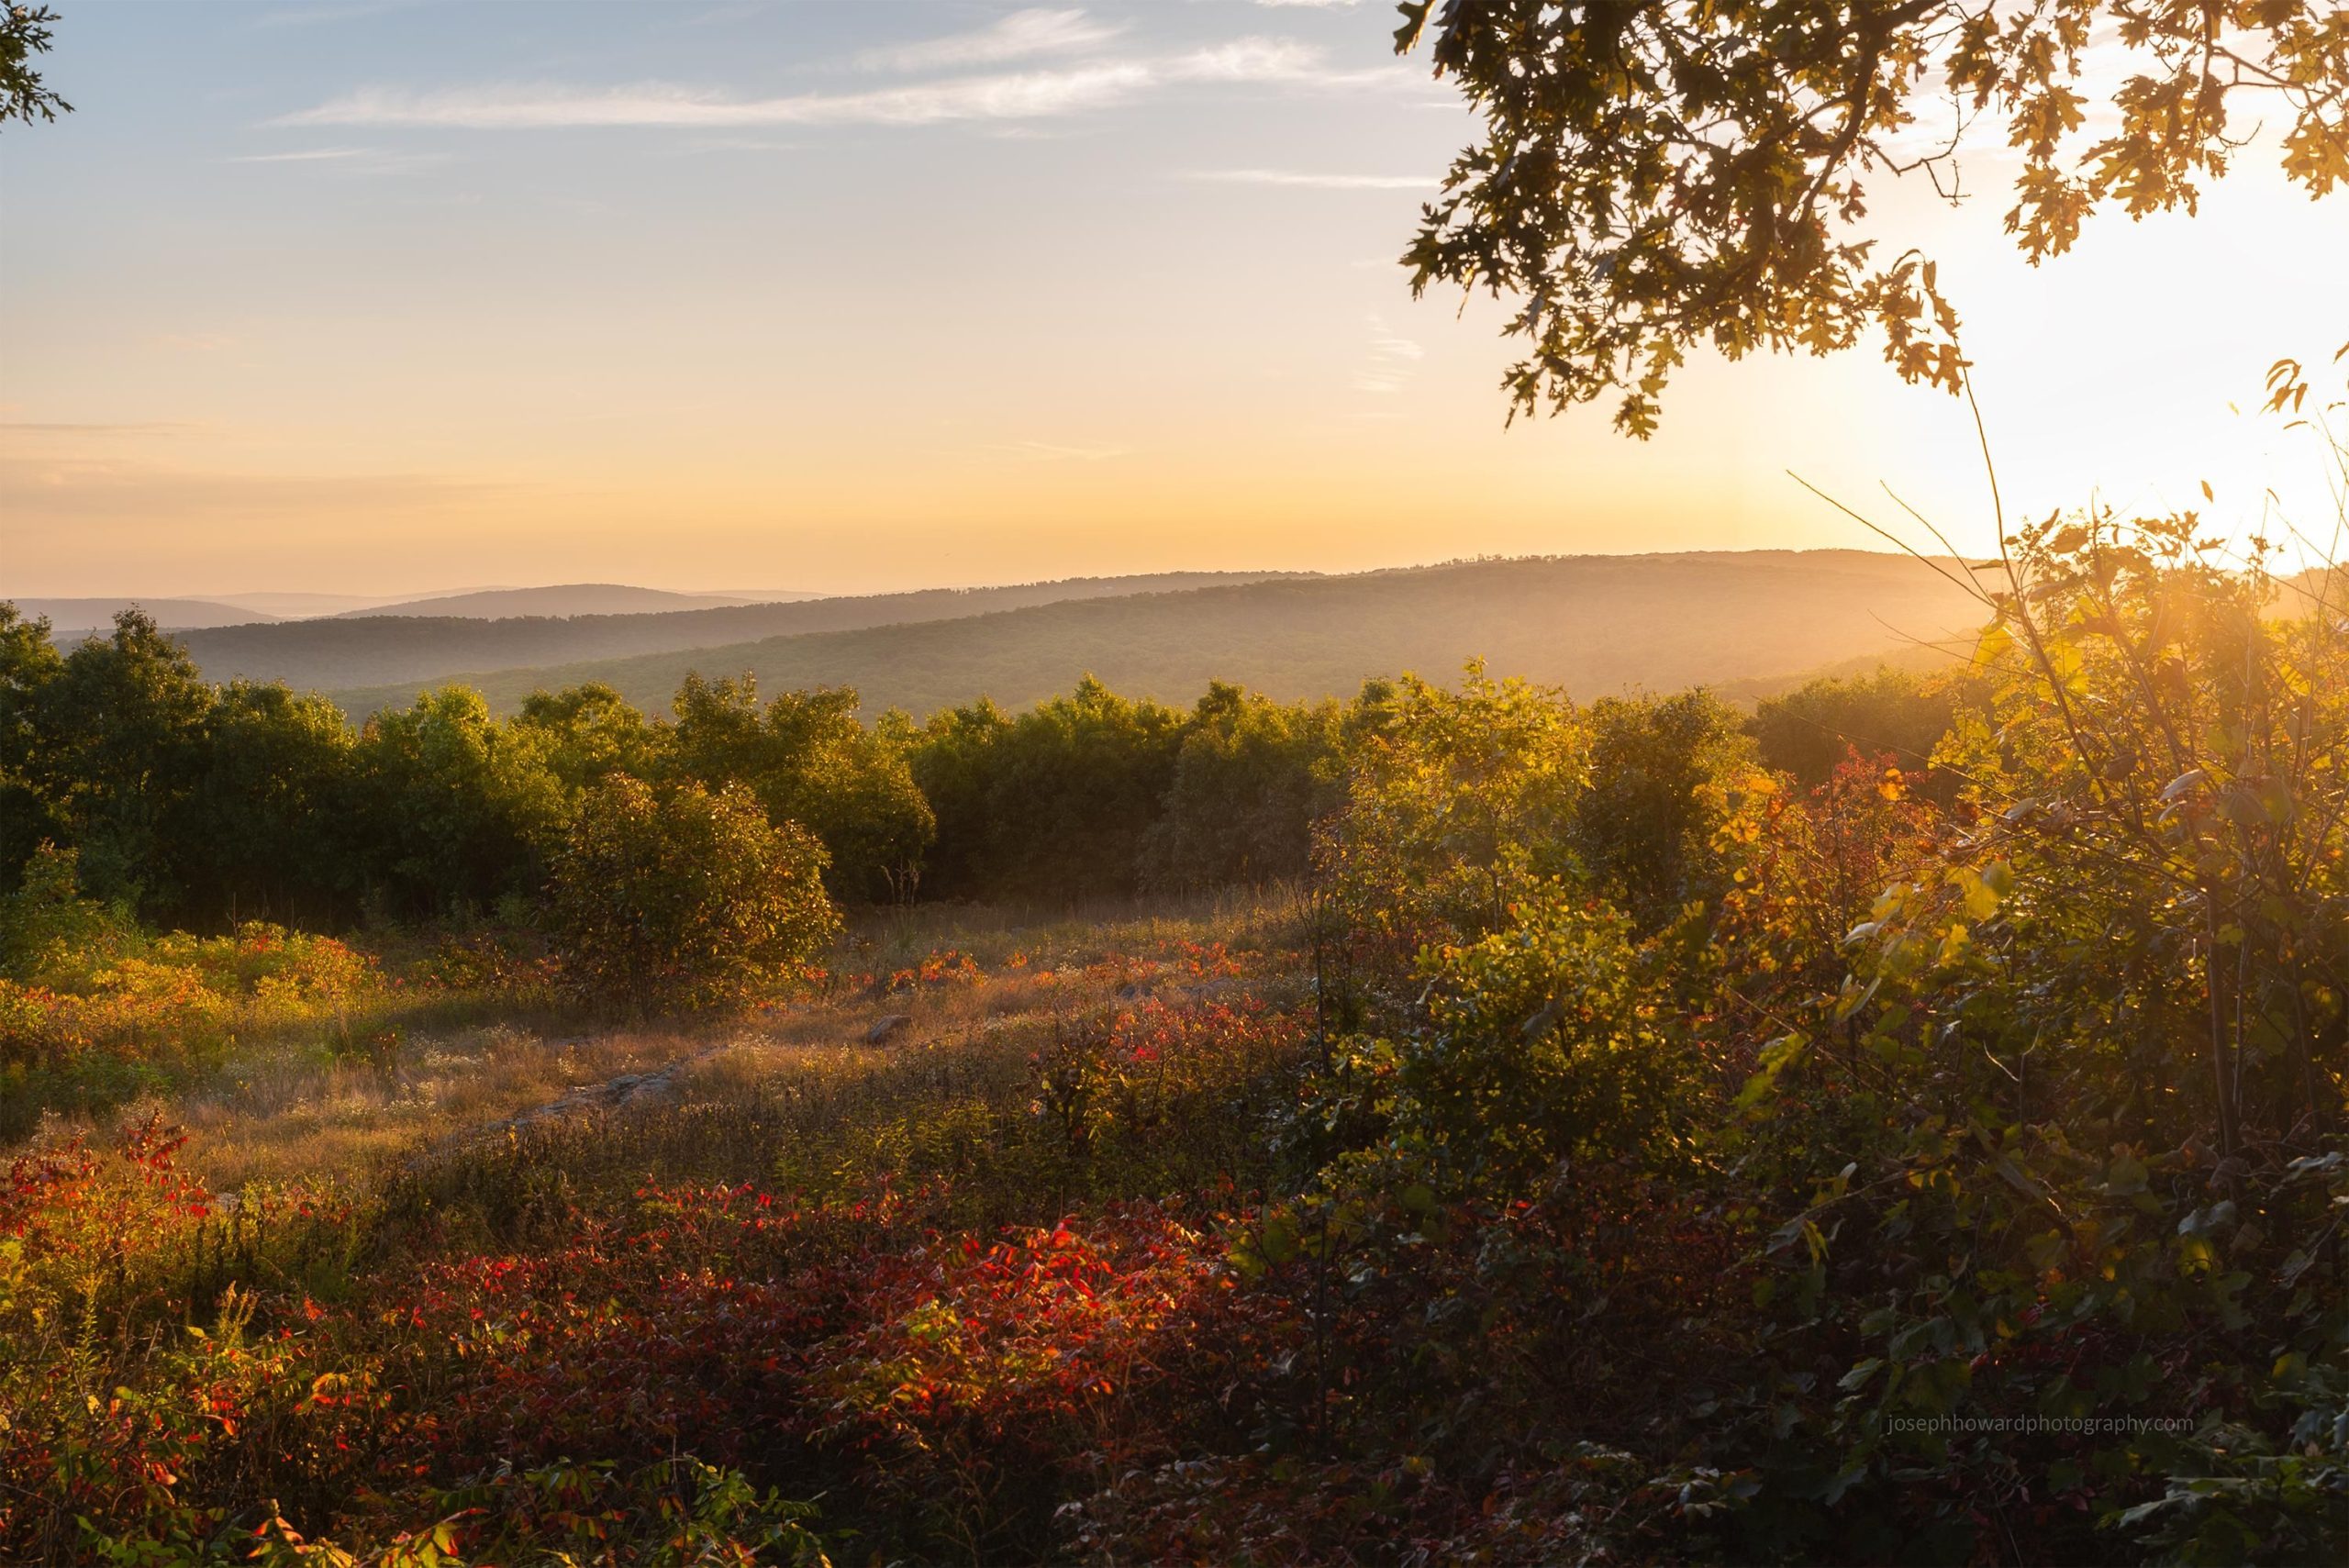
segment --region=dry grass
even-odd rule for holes
[[[427,1037],[406,1046],[387,1067],[318,1059],[315,1053],[281,1052],[239,1059],[213,1087],[179,1097],[165,1107],[170,1118],[189,1129],[195,1164],[217,1190],[234,1190],[255,1179],[284,1179],[320,1171],[362,1172],[403,1151],[548,1102],[573,1087],[660,1065],[696,1049],[688,1037],[667,1031],[634,1031],[553,1038],[502,1023]]]
[[[1279,884],[1269,887],[1081,902],[1052,909],[1014,905],[929,905],[873,912],[855,925],[847,942],[856,966],[884,972],[909,966],[930,952],[958,947],[991,972],[1023,954],[1037,967],[1089,963],[1113,952],[1143,955],[1171,951],[1185,942],[1222,942],[1234,950],[1262,951],[1289,943],[1301,915],[1302,895],[1297,888]]]
[[[174,1095],[159,1108],[190,1131],[189,1160],[217,1191],[328,1173],[354,1178],[558,1099],[573,1089],[690,1061],[676,1076],[677,1099],[696,1104],[852,1103],[867,1113],[932,1077],[965,1085],[1021,1069],[1025,1052],[972,1051],[1008,1026],[1048,1027],[1153,987],[1189,984],[1193,951],[1219,943],[1260,973],[1279,967],[1297,927],[1297,899],[1284,889],[1257,894],[1113,904],[1049,915],[995,907],[937,906],[875,912],[845,939],[840,969],[875,975],[874,984],[727,1018],[591,1029],[542,1017],[419,1032],[375,1064],[337,1058],[314,1045],[284,1040],[243,1051],[204,1085]],[[946,951],[969,955],[985,978],[889,988],[890,976]],[[874,1021],[896,1012],[910,1020],[883,1045],[861,1043]]]

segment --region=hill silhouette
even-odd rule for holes
[[[1083,578],[999,587],[949,589],[638,614],[514,617],[490,619],[440,613],[436,600],[411,613],[384,613],[272,624],[221,627],[190,632],[182,640],[210,679],[281,679],[300,689],[328,689],[438,681],[468,672],[543,666],[727,645],[780,636],[929,621],[1063,600],[1262,580],[1268,573],[1174,573],[1129,577]]]
[[[212,595],[221,603],[257,613],[244,617],[250,621],[339,616],[347,613],[362,613],[391,605],[420,602],[443,595],[480,591],[470,587],[425,593],[364,595],[302,590],[265,590],[243,591]]]
[[[27,619],[45,617],[50,621],[53,637],[61,642],[74,640],[95,630],[106,630],[118,612],[129,608],[142,608],[163,629],[178,630],[272,621],[276,617],[231,603],[194,598],[153,596],[87,596],[80,597],[24,597],[13,601]]]
[[[685,593],[613,584],[579,584],[529,587],[490,589],[427,596],[341,611],[334,618],[349,619],[374,617],[443,617],[490,619],[527,617],[571,617],[641,614],[809,600],[826,595],[796,591],[752,594]]]
[[[1979,619],[1979,606],[1934,572],[1906,557],[1852,550],[1566,557],[1475,562],[1333,577],[1295,578],[1059,602],[915,624],[880,625],[532,668],[480,670],[453,677],[482,690],[499,711],[511,711],[532,691],[602,680],[647,710],[664,711],[685,673],[753,673],[768,692],[822,684],[855,686],[871,712],[899,706],[918,716],[985,695],[1016,708],[1064,690],[1089,672],[1124,694],[1187,703],[1212,679],[1236,680],[1281,699],[1352,694],[1364,678],[1410,670],[1442,680],[1478,655],[1498,674],[1520,674],[1588,696],[1632,688],[1769,684],[1767,679],[1910,650],[1919,642],[1963,637]],[[355,717],[412,700],[416,684],[344,687],[334,694]]]

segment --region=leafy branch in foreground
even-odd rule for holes
[[[11,119],[54,121],[58,111],[71,112],[73,106],[52,90],[43,86],[40,75],[30,68],[31,58],[49,50],[55,13],[45,6],[9,5],[0,8],[0,122]]]
[[[1486,122],[1483,140],[1459,154],[1405,258],[1417,292],[1442,282],[1520,300],[1506,330],[1530,346],[1504,379],[1513,416],[1621,395],[1615,427],[1642,439],[1655,429],[1661,392],[1692,344],[1737,359],[1758,349],[1826,355],[1877,328],[1902,379],[1961,390],[1956,313],[1940,291],[1933,263],[1913,250],[1886,259],[1863,229],[1870,175],[1922,173],[1955,201],[1959,147],[1976,120],[1999,120],[2021,166],[2006,226],[2033,263],[2068,250],[2093,209],[2115,202],[2132,216],[2197,206],[2201,181],[2221,176],[2251,137],[2236,109],[2243,94],[2283,111],[2276,134],[2285,173],[2317,196],[2349,180],[2349,13],[2326,0],[2043,0],[2008,8],[1957,0],[1712,0],[1670,3],[1413,0],[1395,38],[1405,53],[1430,33],[1436,74],[1453,77]],[[2104,106],[2090,106],[2087,57],[2110,50],[2126,62]]]

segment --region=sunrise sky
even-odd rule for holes
[[[53,0],[61,15],[44,73],[77,112],[0,133],[0,593],[192,595],[293,589],[379,595],[474,584],[616,580],[672,588],[856,591],[1189,567],[1355,569],[1479,554],[1877,544],[1786,477],[1789,469],[1884,514],[1888,482],[1976,550],[1992,541],[1970,419],[1945,395],[1900,386],[1876,357],[1692,364],[1648,444],[1613,437],[1601,409],[1504,428],[1498,310],[1451,297],[1413,302],[1395,257],[1471,118],[1419,58],[1395,60],[1384,5],[1164,4],[1039,10],[967,4],[150,5]],[[1987,151],[1967,163],[1965,210],[1887,184],[1876,203],[1887,244],[1931,250],[1962,308],[2008,495],[2018,512],[2104,497],[2129,508],[2195,504],[2207,478],[2230,518],[2254,517],[2269,484],[2311,520],[2322,511],[2313,455],[2251,414],[2271,359],[2327,356],[2349,336],[2349,197],[2312,205],[2256,153],[2189,218],[2100,218],[2075,254],[2034,272],[2005,245],[2003,165]]]

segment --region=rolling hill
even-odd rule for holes
[[[1631,688],[1667,690],[1692,684],[1746,685],[1968,634],[1980,609],[1951,583],[1909,558],[1853,550],[1571,557],[1480,562],[1333,577],[1289,578],[1055,602],[910,624],[870,625],[695,649],[455,675],[508,712],[533,690],[603,680],[645,708],[662,711],[688,671],[718,675],[751,671],[769,692],[820,684],[856,686],[871,712],[897,706],[920,715],[985,695],[1015,707],[1065,690],[1088,671],[1122,693],[1187,703],[1213,678],[1238,681],[1279,698],[1353,694],[1365,677],[1408,670],[1443,679],[1477,655],[1497,673],[1522,674],[1588,696]],[[344,687],[334,694],[355,717],[411,700],[417,682]]]
[[[341,611],[335,618],[382,617],[439,617],[491,619],[528,617],[571,617],[645,614],[783,602],[798,602],[825,596],[798,591],[779,591],[757,595],[685,593],[611,584],[580,584],[532,587],[491,589],[428,596]]]
[[[1268,573],[1174,573],[1143,576],[1074,579],[1002,587],[951,589],[637,614],[513,617],[491,619],[440,613],[433,602],[408,612],[192,630],[183,640],[209,678],[281,679],[300,689],[329,689],[439,681],[465,672],[554,665],[734,644],[774,637],[939,620],[1052,602],[1263,580]]]
[[[296,590],[261,590],[215,595],[221,603],[257,612],[247,620],[262,620],[334,616],[351,612],[362,613],[383,606],[430,597],[434,595],[400,594],[373,595]],[[476,591],[472,589],[445,590],[455,593]]]
[[[381,596],[275,591],[227,595],[210,598],[116,596],[30,598],[15,601],[28,617],[47,615],[61,639],[71,639],[107,626],[119,609],[141,606],[166,629],[203,629],[295,619],[434,617],[486,620],[527,617],[620,616],[807,601],[827,595],[795,590],[765,590],[737,593],[679,592],[609,584],[580,584],[530,587],[446,590],[424,595]]]
[[[51,622],[52,635],[61,643],[75,640],[94,630],[107,628],[119,610],[135,607],[144,609],[164,629],[210,628],[276,618],[234,604],[194,598],[123,596],[119,597],[27,597],[13,600],[21,614],[28,619],[45,617]]]

